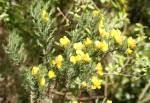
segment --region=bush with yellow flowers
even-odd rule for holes
[[[109,75],[127,75],[130,73],[124,74],[122,73],[127,64],[123,64],[127,57],[134,57],[136,54],[136,49],[138,45],[138,41],[134,38],[130,36],[125,35],[125,33],[119,28],[109,26],[112,24],[107,24],[108,20],[102,13],[100,10],[84,10],[84,14],[78,17],[77,22],[75,29],[68,31],[61,36],[54,43],[58,48],[53,47],[48,53],[47,58],[48,58],[45,65],[41,64],[46,67],[45,72],[43,72],[43,67],[36,66],[32,66],[31,73],[33,77],[37,83],[38,88],[43,91],[46,91],[48,87],[50,90],[58,90],[64,92],[70,92],[65,94],[69,97],[67,99],[71,98],[68,95],[74,96],[71,100],[78,100],[77,97],[83,94],[84,96],[84,90],[90,93],[92,91],[97,90],[103,92],[104,89],[110,89],[105,86],[109,84]],[[48,12],[43,9],[41,17],[45,24],[48,23]],[[118,63],[118,61],[113,61],[116,59],[122,60],[121,64]],[[122,55],[122,57],[119,56],[120,52]],[[55,94],[56,91],[50,92]],[[109,99],[107,102],[111,102]],[[103,95],[108,95],[104,93]],[[97,96],[96,94],[92,96]]]
[[[3,45],[5,51],[9,58],[10,67],[15,68],[19,68],[17,72],[19,77],[21,77],[21,85],[29,95],[27,101],[39,103],[91,103],[92,101],[95,103],[118,103],[132,101],[128,103],[134,103],[135,98],[140,103],[143,99],[141,90],[137,91],[136,88],[143,88],[142,86],[148,82],[150,63],[149,59],[144,52],[146,51],[144,47],[147,43],[145,41],[146,37],[144,31],[145,26],[139,23],[131,24],[127,14],[126,3],[124,8],[119,8],[119,12],[100,7],[92,0],[68,2],[69,6],[67,6],[67,1],[51,0],[47,1],[40,0],[31,2],[30,8],[28,8],[29,20],[20,25],[29,24],[22,29],[14,29],[8,32],[12,33],[8,37],[8,43]],[[65,5],[66,2],[66,6],[62,7],[59,5]],[[107,0],[98,0],[102,2]],[[119,0],[121,3],[126,2]],[[114,5],[113,0],[111,5]]]
[[[83,99],[84,97],[80,96],[85,94],[87,91],[90,95],[92,92],[92,98],[101,100],[102,96],[104,98],[103,100],[107,103],[112,103],[112,101],[107,99],[108,93],[115,90],[111,90],[110,86],[115,82],[115,76],[125,76],[129,77],[131,76],[136,77],[135,71],[127,69],[134,67],[135,60],[133,61],[138,55],[138,49],[139,43],[144,41],[138,41],[138,37],[133,37],[130,34],[126,35],[125,31],[122,30],[123,25],[119,27],[117,26],[112,26],[114,21],[110,21],[110,18],[106,18],[102,11],[95,9],[96,10],[84,9],[83,10],[84,13],[80,16],[77,14],[70,14],[76,22],[76,26],[74,26],[70,31],[66,31],[62,34],[58,34],[63,36],[56,37],[59,39],[49,41],[50,45],[49,51],[45,51],[46,55],[46,59],[38,65],[33,65],[31,69],[31,74],[34,81],[36,85],[38,90],[42,93],[49,92],[50,98],[54,101],[58,98],[54,96],[57,95],[60,99],[62,95],[66,96],[64,100],[79,101]],[[40,13],[39,18],[41,18],[42,25],[47,25],[52,22],[49,18],[49,14],[45,8]],[[55,38],[55,34],[52,34],[51,36]],[[119,98],[118,95],[116,92],[116,97]],[[43,27],[40,27],[42,31]],[[36,31],[37,34],[40,31]],[[103,93],[98,94],[102,91]],[[97,98],[94,97],[97,96]]]

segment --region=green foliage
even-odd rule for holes
[[[23,58],[25,55],[23,54],[26,54],[24,48],[24,44],[22,42],[22,38],[17,35],[16,32],[17,31],[13,31],[12,33],[11,31],[11,34],[8,39],[8,43],[6,48],[5,46],[5,50],[8,55],[9,55],[10,59],[11,59],[17,63],[17,64],[21,63],[22,60],[23,62]]]

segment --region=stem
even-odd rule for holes
[[[105,81],[104,94],[105,98],[107,98],[108,94],[108,89],[107,91],[108,87],[108,84],[107,86],[108,80],[108,76],[105,77]]]
[[[75,100],[73,99],[77,98],[72,95],[68,93],[59,92],[59,91],[52,89],[51,88],[51,93],[61,96],[65,96],[65,98],[63,99],[68,100]],[[82,97],[76,99],[79,101],[87,101],[91,100],[100,99],[104,98],[104,96],[91,96],[90,98],[88,97]]]
[[[140,100],[145,96],[146,92],[150,87],[150,83],[149,83],[147,84],[146,84],[144,88],[140,94],[138,100],[138,102],[136,103],[140,103]]]
[[[34,103],[33,100],[33,92],[31,90],[30,95],[30,103]]]

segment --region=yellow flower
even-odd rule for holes
[[[31,73],[33,74],[31,75],[36,75],[38,73],[39,69],[39,67],[34,66],[32,69]]]
[[[98,16],[100,12],[98,10],[94,10],[93,13],[93,17],[94,17]]]
[[[79,50],[83,49],[84,48],[84,44],[83,46],[82,42],[77,42],[79,43],[74,43],[73,46],[74,49]]]
[[[133,53],[133,49],[132,51],[129,47],[126,51],[126,53],[130,55],[131,54]]]
[[[115,36],[115,38],[116,42],[120,45],[122,45],[123,41],[123,36]]]
[[[136,46],[136,40],[131,37],[129,37],[128,40],[128,46],[132,49],[134,49]]]
[[[46,22],[50,21],[49,20],[49,16],[47,12],[45,11],[47,10],[43,10],[41,14],[42,19]]]
[[[95,45],[96,49],[99,49],[100,47],[100,41],[96,40],[98,41],[95,41]]]
[[[86,88],[87,87],[87,83],[84,81],[81,83],[82,87]]]
[[[85,53],[81,50],[76,50],[76,54],[79,55],[83,55]]]
[[[85,42],[84,40],[84,45],[87,46],[91,45],[92,44],[92,40],[90,38],[86,38]]]
[[[102,81],[100,80],[95,76],[93,76],[91,81],[92,83],[92,89],[100,89],[101,87]]]
[[[41,86],[45,86],[45,79],[46,78],[42,77],[39,82],[40,87]]]
[[[70,58],[70,62],[72,62],[74,64],[78,63],[77,62],[82,60],[82,59],[81,55],[77,55],[75,56],[71,56]]]
[[[100,30],[104,28],[104,24],[103,20],[105,18],[102,18],[101,20],[100,18],[99,25],[99,33],[100,31]]]
[[[120,45],[122,44],[124,39],[122,35],[121,36],[121,31],[117,29],[118,30],[113,29],[111,32],[111,36],[114,37],[115,41]]]
[[[102,18],[99,22],[99,32],[100,36],[104,37],[104,36],[108,37],[109,35],[108,31],[107,33],[104,27],[104,21],[103,23],[104,19],[103,21],[104,18]]]
[[[96,65],[96,69],[98,73],[98,74],[102,76],[103,74],[103,69],[101,63],[99,63]]]
[[[108,51],[108,44],[104,41],[102,42],[100,42],[100,50],[102,50],[104,52]]]
[[[82,59],[82,55],[76,55],[75,57],[76,61],[81,61]]]
[[[55,61],[59,61],[62,62],[63,60],[63,56],[62,55],[58,55],[56,59],[58,59]]]
[[[73,62],[71,63],[76,64],[77,61],[75,56],[71,56],[70,58],[70,62]]]
[[[105,41],[101,42],[99,41],[95,41],[96,50],[97,49],[99,49],[104,52],[108,51],[108,45]]]
[[[83,60],[83,61],[87,62],[91,61],[91,59],[88,53],[84,53],[83,51],[79,50],[76,51],[77,55],[75,56],[71,56],[70,59],[70,63],[71,61],[74,65],[75,64],[79,61]]]
[[[59,70],[62,66],[62,62],[57,62],[56,67],[57,65],[57,67]]]
[[[62,39],[61,37],[60,40],[59,40],[61,45],[63,46],[67,46],[70,42],[70,41],[65,35]]]
[[[112,103],[112,101],[111,100],[107,100],[106,103]]]
[[[56,66],[59,70],[62,66],[63,56],[62,55],[58,55],[55,59],[56,60],[52,61],[52,64],[56,65]]]
[[[106,31],[104,28],[99,28],[99,35],[102,37],[106,36],[104,37],[109,37],[109,33],[107,32]]]
[[[48,77],[51,79],[56,77],[55,71],[54,73],[51,69],[48,73]]]
[[[88,53],[86,53],[82,55],[82,60],[86,62],[92,61],[91,60],[91,59]]]
[[[117,30],[113,29],[113,31],[112,29],[110,33],[112,37],[115,37],[113,36],[117,34]]]

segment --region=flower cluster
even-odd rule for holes
[[[59,42],[60,46],[64,47],[64,49],[68,49],[68,47],[71,47],[72,50],[73,48],[72,52],[69,52],[69,55],[63,57],[62,55],[58,55],[52,60],[51,64],[59,70],[59,69],[63,68],[63,65],[67,66],[62,62],[67,62],[67,65],[80,65],[81,68],[88,64],[93,64],[96,66],[91,74],[91,82],[88,82],[85,80],[82,81],[81,86],[85,88],[89,87],[92,89],[100,89],[102,84],[103,84],[102,80],[104,72],[104,69],[100,62],[95,59],[94,54],[95,52],[97,53],[101,52],[102,54],[107,52],[109,51],[109,47],[108,38],[115,41],[115,42],[114,46],[116,44],[120,46],[122,46],[124,42],[126,39],[126,37],[122,35],[121,31],[118,29],[113,29],[109,32],[105,30],[105,26],[104,25],[103,20],[100,20],[99,25],[99,34],[97,38],[95,39],[93,39],[89,37],[87,37],[81,41],[73,43],[67,36],[63,36],[63,37],[59,39]],[[126,51],[127,54],[132,54],[133,52],[133,48],[134,50],[136,46],[136,42],[132,37],[128,37],[130,38],[127,38],[128,47]],[[53,68],[50,70],[49,70],[47,75],[49,78],[50,79],[56,78],[57,76],[53,69]],[[40,69],[37,67],[33,67],[32,70],[32,75],[37,75]],[[42,87],[43,86],[45,85],[45,78],[43,77],[40,78],[39,83]],[[74,66],[73,68],[75,69]],[[98,52],[96,52],[97,50]]]
[[[87,51],[87,49],[99,50],[103,52],[109,51],[108,50],[108,45],[107,43],[103,41],[103,42],[98,41],[98,40],[94,43],[92,39],[88,37],[83,40],[83,42],[70,43],[70,39],[69,41],[68,37],[64,36],[65,37],[60,38],[60,45],[61,45],[66,49],[67,49],[66,46],[68,46],[68,45],[74,49],[72,50],[76,52],[74,53],[69,53],[71,54],[69,58],[69,62],[75,65],[76,64],[77,66],[79,62],[79,66],[81,63],[83,67],[86,62],[86,64],[89,63],[94,62],[93,59],[92,54]],[[81,86],[84,88],[88,88],[86,87],[93,89],[100,89],[102,84],[102,80],[99,78],[102,78],[103,74],[103,68],[101,64],[102,63],[97,63],[97,65],[95,65],[95,70],[94,68],[95,73],[93,77],[91,78],[91,82],[89,83],[83,80],[81,84]]]
[[[108,51],[108,44],[104,41],[95,41],[96,50],[97,49],[99,49],[104,52]]]
[[[121,31],[117,29],[118,30],[113,29],[111,32],[111,36],[114,37],[115,41],[120,45],[122,45],[124,38],[124,36],[122,36]]]
[[[45,77],[42,73],[42,68],[38,66],[33,66],[31,72],[32,75],[37,79],[39,86],[40,87],[44,87],[46,83],[46,81]],[[52,79],[56,77],[56,75],[54,71],[53,70],[49,70],[47,74],[47,77],[48,75],[49,79]]]
[[[91,80],[92,84],[92,89],[100,89],[101,87],[102,81],[100,80],[95,76],[93,76]]]
[[[116,44],[121,45],[119,46],[123,46],[123,43],[127,41],[126,40],[127,38],[128,47],[126,51],[126,53],[130,55],[131,53],[132,55],[133,51],[136,47],[136,40],[131,37],[128,38],[123,35],[119,29],[113,29],[109,32],[105,30],[105,28],[103,20],[104,19],[100,20],[99,25],[99,33],[102,38],[110,38],[115,40]],[[101,48],[102,51],[107,51],[108,49],[107,43],[103,40],[103,42],[97,41],[95,43],[97,46],[97,48]],[[100,45],[101,43],[101,47]]]
[[[37,66],[33,66],[32,71],[31,70],[32,75],[36,77],[38,81],[40,87],[43,87],[45,84],[45,78],[42,76],[43,77],[39,76],[40,72],[40,68]]]
[[[91,59],[88,53],[84,53],[83,51],[79,50],[77,50],[76,53],[76,55],[72,56],[70,56],[70,63],[71,61],[74,65],[75,64],[80,61],[90,62],[91,60]]]

